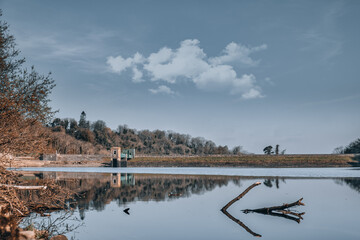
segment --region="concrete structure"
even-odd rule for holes
[[[111,150],[111,160],[112,158],[111,165],[113,167],[127,167],[127,157],[123,158],[122,157],[121,147],[112,147]]]
[[[112,175],[111,173],[110,186],[114,188],[119,188],[122,186],[134,186],[135,184],[135,178],[134,174],[122,173],[113,173]]]
[[[127,160],[129,160],[135,157],[135,149],[123,149],[122,151],[121,147],[112,147],[111,150],[111,160],[112,158],[111,165],[113,167],[127,167]]]
[[[111,149],[112,159],[116,159],[120,161],[121,159],[121,147],[112,147]]]

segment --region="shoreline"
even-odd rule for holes
[[[202,156],[140,156],[128,161],[127,167],[237,167],[260,168],[320,168],[325,167],[330,168],[335,167],[353,167],[360,166],[360,154],[344,154],[340,155],[330,154],[297,154],[295,155],[242,155],[234,156],[230,155]],[[88,160],[85,154],[83,160],[66,160],[66,155],[62,155],[62,160],[40,160],[32,158],[20,157],[14,159],[10,162],[4,165],[4,167],[16,168],[27,167],[109,167],[111,159],[100,154],[97,159]]]

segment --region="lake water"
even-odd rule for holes
[[[209,168],[54,168],[39,169],[29,168],[23,173],[25,178],[32,179],[36,178],[55,179],[58,183],[79,193],[72,205],[75,209],[72,215],[64,216],[64,211],[52,213],[50,217],[38,217],[32,220],[45,225],[59,217],[66,219],[62,224],[58,224],[59,231],[68,229],[70,232],[66,234],[69,239],[225,239],[253,239],[255,234],[265,239],[360,239],[359,217],[360,211],[360,168],[283,169]],[[300,200],[306,205],[289,208],[292,213],[272,215],[253,213],[244,214],[241,210],[275,206]],[[258,181],[263,184],[255,187],[227,210],[228,216],[219,210],[249,186]],[[124,210],[129,207],[129,216]],[[71,227],[77,227],[74,231]]]

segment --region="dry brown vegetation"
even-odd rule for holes
[[[67,189],[59,186],[52,180],[43,180],[34,182],[20,179],[18,174],[10,171],[6,171],[4,168],[0,167],[0,235],[1,239],[16,239],[19,237],[20,231],[18,224],[21,220],[23,218],[34,212],[41,213],[62,209],[66,209],[67,205],[66,201],[72,197],[73,193]]]
[[[181,157],[182,156],[174,157],[138,157],[128,162],[128,167],[348,167],[358,163],[355,159],[355,155],[350,154],[344,155],[325,154],[323,155],[251,155],[229,156],[203,156]]]
[[[14,37],[9,33],[7,23],[0,20],[0,134],[0,239],[17,239],[19,236],[19,230],[17,226],[20,219],[28,215],[32,212],[42,212],[57,209],[64,208],[65,204],[65,200],[71,196],[70,192],[57,185],[52,181],[40,181],[35,184],[44,186],[29,186],[29,182],[20,180],[18,175],[12,172],[5,170],[4,166],[9,161],[11,161],[13,156],[27,154],[35,155],[46,152],[49,148],[50,136],[51,131],[44,126],[52,117],[54,113],[48,105],[50,101],[48,97],[52,89],[55,85],[49,74],[46,76],[38,74],[33,67],[29,70],[23,67],[24,59],[18,58],[19,52],[16,48]]]
[[[48,96],[55,85],[49,75],[45,76],[38,74],[33,67],[29,70],[23,67],[24,59],[18,58],[19,52],[16,48],[14,37],[9,33],[7,23],[0,20],[0,116],[0,160],[3,160],[5,155],[28,154],[44,152],[48,146],[49,132],[43,125],[52,117],[53,113],[50,107],[48,106],[49,100]]]

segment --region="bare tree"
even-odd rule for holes
[[[38,153],[44,151],[47,145],[48,135],[48,131],[43,127],[52,117],[54,113],[48,105],[49,101],[48,97],[55,85],[53,80],[50,75],[45,76],[37,73],[33,67],[29,70],[23,68],[22,65],[26,60],[18,58],[19,52],[16,48],[15,39],[9,32],[7,23],[1,20],[0,25],[0,104],[0,152],[3,156],[7,154],[26,153]]]

